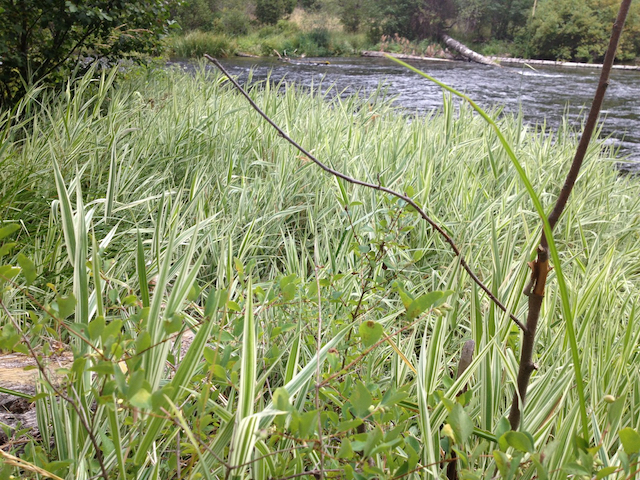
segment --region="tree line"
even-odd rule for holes
[[[173,28],[185,31],[198,29],[233,36],[245,35],[266,25],[285,23],[296,7],[338,18],[346,31],[365,33],[373,47],[385,36],[411,41],[436,40],[444,33],[474,45],[486,54],[508,54],[529,58],[575,61],[600,62],[604,56],[609,32],[616,13],[617,0],[145,0],[141,1],[115,0],[52,2],[48,0],[0,0],[0,104],[11,104],[26,91],[26,86],[45,78],[54,83],[67,77],[71,70],[100,59],[107,62],[127,56],[136,59],[140,55],[159,54],[163,39]],[[631,61],[640,57],[640,3],[633,3],[617,56],[620,61]]]
[[[210,30],[236,35],[247,34],[253,24],[274,24],[290,15],[297,5],[308,11],[321,11],[338,16],[346,31],[366,33],[373,44],[377,43],[383,35],[405,38],[411,41],[438,40],[442,33],[447,33],[464,41],[490,48],[493,43],[496,47],[521,57],[555,60],[599,62],[603,60],[611,27],[618,7],[617,0],[301,0],[248,0],[242,2],[227,0],[190,0],[175,9],[175,17],[182,28]],[[631,61],[640,55],[640,7],[637,3],[632,6],[626,26],[627,33],[618,51],[618,60]]]

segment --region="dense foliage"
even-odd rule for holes
[[[588,61],[602,61],[608,44],[610,29],[616,15],[619,4],[619,0],[540,0],[536,14],[522,35],[523,45],[529,54],[537,58]],[[622,60],[633,60],[640,51],[640,4],[632,3],[631,11],[625,26],[625,33],[616,57]]]
[[[166,33],[171,1],[161,0],[108,0],[90,1],[86,0],[64,1],[34,0],[0,0],[0,59],[2,66],[0,73],[0,103],[10,103],[24,92],[24,85],[37,82],[46,78],[50,81],[58,81],[83,60],[86,64],[98,58],[107,61],[120,58],[129,52],[152,53],[157,50],[159,37]]]
[[[359,32],[367,36],[370,50],[380,46],[382,37],[412,41],[408,52],[427,53],[417,45],[422,41],[437,42],[446,33],[472,45],[487,54],[505,54],[534,58],[600,62],[603,56],[619,3],[617,0],[379,0],[316,0],[298,4],[310,16],[324,15],[325,20],[337,16],[347,32]],[[232,37],[254,32],[258,35],[264,25],[274,25],[288,17],[294,5],[288,0],[245,0],[238,2],[227,0],[190,0],[176,10],[176,20],[187,30],[198,29]],[[618,60],[631,61],[640,55],[640,4],[633,3],[626,24],[626,32],[618,53]],[[318,49],[306,51],[303,47],[298,53],[314,54]],[[273,46],[264,50],[272,52]]]
[[[34,354],[44,362],[58,362],[61,348],[71,357],[55,389],[44,381],[35,401],[41,435],[30,439],[24,430],[9,431],[8,449],[29,465],[66,478],[142,479],[209,478],[279,479],[312,476],[366,479],[443,477],[453,453],[457,454],[460,478],[633,478],[640,452],[638,363],[640,275],[638,221],[640,182],[616,173],[610,151],[593,144],[556,241],[561,259],[549,278],[535,355],[536,365],[520,432],[510,431],[505,418],[514,389],[520,344],[518,328],[473,285],[446,243],[400,201],[339,181],[321,172],[271,130],[218,75],[137,70],[118,80],[116,69],[96,82],[91,75],[70,84],[66,95],[39,88],[18,105],[22,123],[0,117],[0,349]],[[540,218],[497,137],[479,116],[448,98],[441,113],[409,120],[376,96],[340,98],[288,88],[281,92],[267,83],[251,90],[251,97],[300,142],[344,172],[408,193],[447,228],[472,266],[517,317],[525,315],[527,263],[540,235]],[[552,203],[576,143],[576,134],[566,127],[550,133],[505,116],[498,123],[546,208]],[[567,345],[566,321],[575,321],[589,419],[581,426],[572,356]],[[459,381],[454,381],[462,346],[469,340],[475,341],[473,360]],[[573,320],[564,317],[557,279],[560,266],[569,291]],[[29,471],[8,461],[0,466],[2,476],[29,477]]]

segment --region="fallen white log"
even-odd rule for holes
[[[414,55],[402,54],[398,54],[385,52],[375,51],[362,51],[360,56],[369,57],[383,57],[387,55],[396,58],[406,60],[434,61],[443,62],[451,62],[454,60],[440,58],[419,56]]]
[[[480,54],[475,52],[456,40],[445,34],[442,34],[441,38],[448,47],[456,51],[466,58],[477,63],[493,66],[501,66],[491,59]]]

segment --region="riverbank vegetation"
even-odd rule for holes
[[[193,0],[175,10],[175,19],[193,44],[196,40],[191,31],[200,30],[198,38],[204,43],[211,37],[224,40],[229,46],[224,52],[239,52],[261,55],[287,52],[292,55],[340,55],[357,53],[359,49],[385,49],[385,39],[398,39],[407,44],[404,52],[422,55],[438,50],[435,46],[445,32],[486,55],[501,55],[567,61],[602,62],[618,4],[617,0],[403,0],[305,0],[298,3],[281,0],[249,0],[242,2],[230,2],[223,0]],[[627,32],[618,51],[617,60],[631,62],[640,56],[640,6],[634,3],[625,27]],[[176,56],[201,49],[184,50],[181,45],[186,39],[179,38],[169,41]]]
[[[456,454],[461,478],[634,478],[640,452],[639,325],[637,307],[640,284],[638,221],[640,182],[617,173],[613,149],[592,143],[572,199],[559,225],[556,241],[571,302],[586,398],[580,405],[555,275],[551,272],[538,332],[536,362],[520,432],[510,432],[506,418],[515,387],[520,348],[519,329],[471,282],[447,244],[399,200],[328,177],[269,129],[222,77],[202,71],[190,76],[174,70],[132,70],[125,76],[116,72],[70,80],[63,94],[42,87],[28,92],[13,113],[0,116],[0,304],[0,349],[28,353],[53,364],[61,350],[72,349],[74,359],[60,384],[42,379],[35,402],[40,435],[10,430],[7,449],[24,463],[6,460],[1,472],[25,478],[36,473],[71,478],[292,478],[302,475],[351,478],[423,478],[424,471],[438,479]],[[540,236],[540,219],[494,132],[469,108],[445,97],[442,111],[425,117],[401,115],[376,93],[343,99],[329,90],[306,93],[290,85],[282,91],[267,82],[250,88],[251,97],[295,138],[318,157],[354,177],[408,193],[447,230],[477,274],[518,318],[526,311],[527,264]],[[554,132],[523,124],[519,117],[501,116],[498,123],[546,208],[552,205],[575,149],[576,133],[566,124]],[[460,353],[469,339],[475,342],[473,360],[456,382]],[[589,412],[588,425],[581,424],[581,405]]]
[[[0,108],[10,107],[24,94],[27,87],[42,82],[53,84],[63,82],[72,70],[86,70],[94,61],[105,66],[127,59],[139,59],[143,56],[160,54],[160,39],[168,33],[172,3],[162,0],[53,2],[46,0],[0,0]]]

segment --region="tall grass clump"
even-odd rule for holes
[[[572,358],[565,334],[560,298],[552,271],[537,334],[536,364],[519,432],[510,432],[507,417],[515,388],[520,344],[517,326],[472,284],[446,243],[401,202],[327,176],[267,127],[225,80],[203,69],[190,76],[174,70],[139,70],[73,80],[61,95],[45,89],[31,91],[13,114],[0,117],[0,327],[0,349],[36,356],[42,364],[55,362],[55,349],[67,349],[74,360],[53,378],[43,367],[36,403],[39,437],[15,430],[9,452],[22,460],[3,463],[3,472],[25,476],[41,471],[64,478],[291,478],[306,475],[357,478],[441,478],[454,452],[467,478],[563,478],[567,476],[629,478],[637,468],[640,406],[637,303],[640,284],[639,182],[615,172],[613,152],[599,144],[590,146],[573,200],[557,228],[556,246],[573,309],[589,425],[582,426]],[[511,313],[522,318],[527,306],[521,292],[528,277],[527,263],[540,235],[540,219],[496,134],[470,108],[445,96],[441,112],[408,118],[374,96],[341,98],[324,89],[307,93],[267,82],[250,87],[250,97],[294,138],[334,168],[360,179],[408,193],[448,231],[470,264]],[[551,134],[514,116],[497,121],[545,208],[552,205],[576,145],[576,134],[566,124]],[[459,377],[455,372],[463,344],[475,341],[474,359]]]
[[[302,27],[293,21],[281,20],[275,25],[269,25],[241,33],[237,32],[230,32],[228,28],[219,29],[214,32],[191,31],[183,35],[170,36],[166,41],[171,55],[180,58],[201,58],[206,53],[219,57],[226,57],[238,53],[250,54],[262,56],[273,56],[278,55],[295,57],[302,56],[316,57],[321,56],[356,55],[369,47],[365,34],[343,32],[339,29],[328,29],[325,24],[303,23]]]
[[[235,42],[224,34],[218,34],[196,30],[188,33],[182,36],[171,37],[168,42],[171,55],[178,58],[199,58],[206,53],[215,52],[216,57],[227,57],[233,55],[236,50]]]

